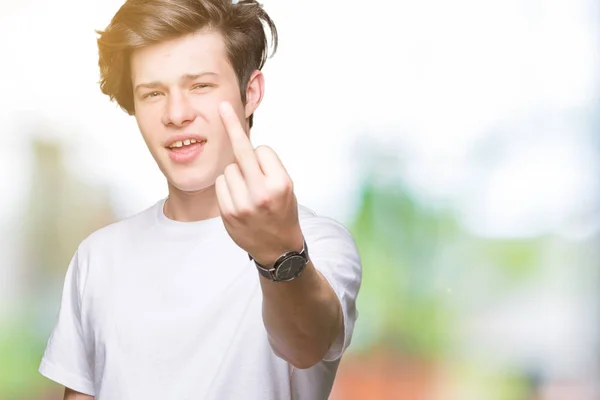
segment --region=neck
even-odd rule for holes
[[[213,185],[201,190],[193,192],[185,192],[178,189],[169,184],[169,195],[164,207],[164,212],[166,217],[172,220],[183,222],[193,222],[218,217],[220,213],[216,197],[215,186]]]

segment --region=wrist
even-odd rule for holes
[[[289,252],[300,252],[304,247],[304,237],[300,234],[297,238],[286,243],[282,243],[267,249],[265,249],[249,254],[257,263],[267,268],[272,268],[277,261],[285,254]]]
[[[248,253],[250,260],[253,260],[258,271],[263,277],[275,282],[289,281],[294,279],[302,273],[309,261],[307,245],[303,239],[303,246],[298,250],[291,250],[283,253],[274,261],[269,264],[263,264],[260,259],[255,259]]]

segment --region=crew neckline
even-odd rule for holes
[[[157,202],[155,206],[155,213],[156,221],[160,227],[164,229],[171,235],[178,238],[185,236],[193,235],[193,237],[200,239],[203,235],[208,234],[214,235],[217,231],[225,230],[224,227],[221,216],[212,217],[204,220],[187,222],[177,221],[167,217],[164,212],[164,206],[168,197],[165,197]]]

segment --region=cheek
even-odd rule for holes
[[[213,144],[209,160],[210,159],[209,163],[213,165],[217,174],[222,174],[226,166],[235,162],[235,159],[229,138],[225,131],[213,131],[212,140]]]
[[[222,129],[224,129],[220,116],[218,108],[220,103],[222,100],[217,91],[207,94],[198,95],[192,98],[193,108],[199,121],[195,121],[202,127],[208,126],[211,131],[206,133],[217,134]]]
[[[147,142],[157,135],[158,130],[162,124],[158,110],[153,111],[145,109],[135,113],[135,116],[138,127],[145,141]]]
[[[214,147],[216,151],[215,155],[218,159],[218,163],[223,165],[227,165],[235,161],[234,158],[233,151],[229,137],[224,130],[219,129],[213,132],[213,141],[215,145]]]

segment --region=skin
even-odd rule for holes
[[[264,95],[264,76],[259,70],[254,71],[246,88],[246,104],[242,102],[238,80],[227,58],[222,36],[215,32],[203,31],[136,50],[131,56],[131,71],[135,100],[136,120],[146,145],[168,182],[169,195],[164,210],[166,217],[178,221],[197,221],[220,216],[233,241],[263,265],[270,266],[284,252],[301,249],[303,241],[292,180],[274,150],[266,146],[252,147],[248,117],[256,111]],[[301,276],[292,281],[275,283],[258,275],[263,294],[263,320],[274,352],[297,368],[309,368],[321,360],[342,328],[342,315],[339,301],[330,286],[310,261]],[[206,136],[207,141],[201,154],[189,164],[182,165],[172,161],[165,146],[172,136],[190,133]],[[94,398],[68,390],[64,399],[75,400]]]
[[[78,392],[77,392],[69,388],[65,388],[65,390],[63,400],[93,400],[95,396],[91,396]]]

